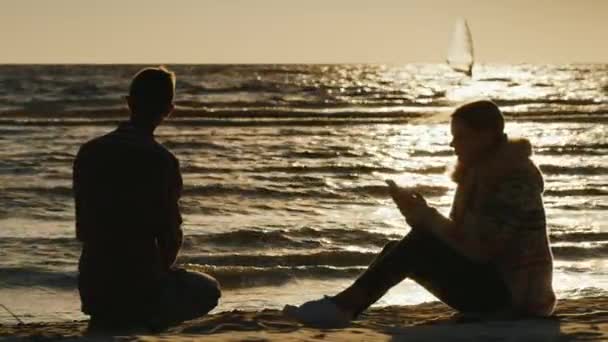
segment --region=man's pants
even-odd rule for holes
[[[142,311],[137,308],[130,308],[126,307],[118,312],[107,312],[92,314],[89,329],[94,330],[119,329],[141,327],[156,329],[161,329],[173,324],[203,316],[217,306],[221,293],[219,283],[212,277],[203,273],[188,271],[178,268],[170,271],[161,281],[157,297]]]

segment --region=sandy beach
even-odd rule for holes
[[[605,341],[608,336],[608,297],[589,297],[560,301],[554,316],[547,319],[535,319],[511,321],[503,320],[479,320],[463,318],[442,303],[434,302],[411,306],[393,306],[372,309],[365,313],[349,327],[344,329],[322,329],[304,326],[284,316],[277,310],[222,312],[184,323],[155,334],[139,331],[125,332],[103,335],[87,333],[87,321],[79,321],[56,323],[42,323],[15,325],[0,325],[0,340],[34,340],[38,341],[57,340],[71,340],[94,341],[100,340],[141,341],[311,341],[319,340],[334,341],[519,341]]]

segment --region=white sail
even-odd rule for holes
[[[447,62],[454,70],[465,73],[469,76],[472,76],[472,70],[474,62],[474,54],[472,37],[466,20],[464,18],[460,18],[455,24],[448,51]]]

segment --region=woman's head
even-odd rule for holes
[[[472,163],[484,157],[505,139],[504,130],[504,119],[500,110],[494,102],[486,100],[481,100],[468,103],[457,108],[451,116],[451,126],[452,140],[450,144],[454,149],[459,161],[466,163]]]

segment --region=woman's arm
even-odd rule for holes
[[[502,254],[511,247],[513,242],[531,226],[544,225],[545,218],[541,195],[543,189],[522,174],[514,174],[503,181],[496,190],[486,197],[477,212],[468,212],[465,216],[462,223],[458,224],[442,215],[433,208],[428,208],[422,216],[419,224],[429,230],[463,254],[474,260],[482,262],[489,261]]]

